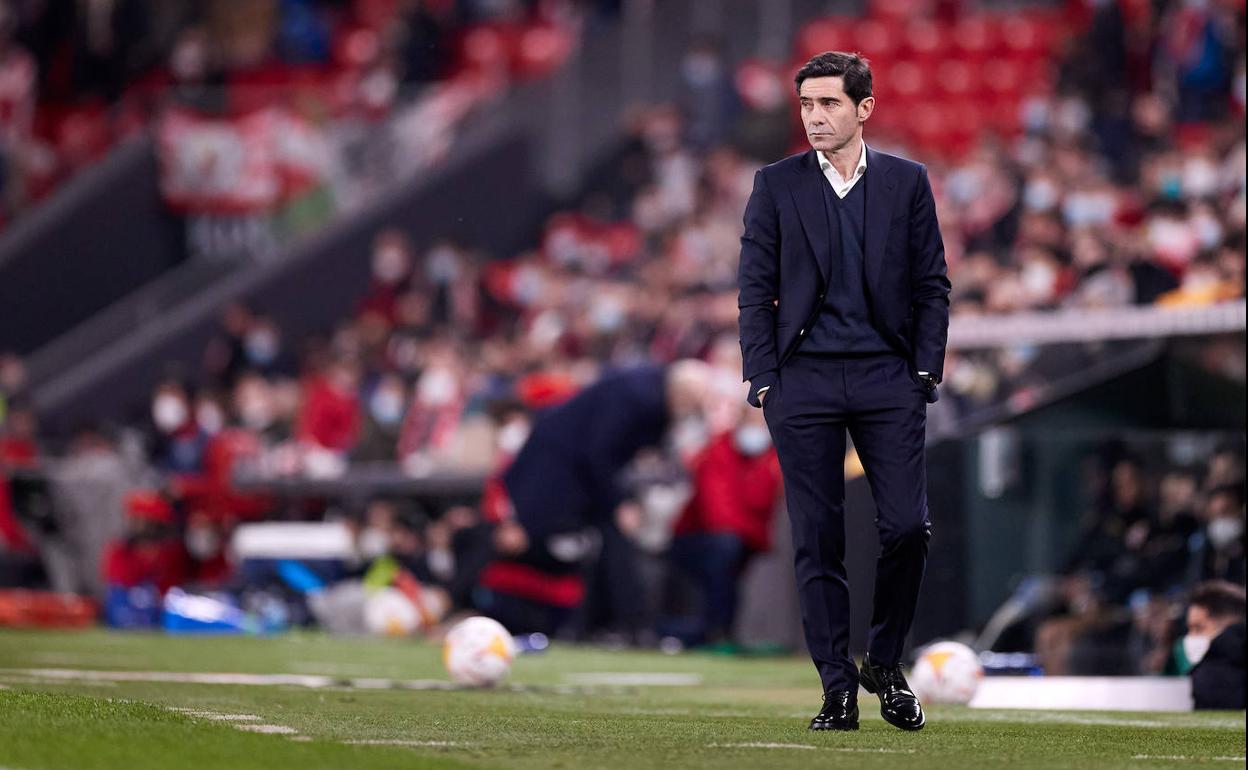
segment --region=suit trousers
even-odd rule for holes
[[[914,613],[925,567],[931,525],[927,505],[925,443],[927,391],[905,358],[890,353],[854,356],[795,353],[780,369],[779,382],[767,392],[762,407],[781,465],[795,553],[795,568],[805,639],[825,690],[857,690],[859,673],[849,652],[850,598],[845,564],[845,492],[844,463],[847,429],[863,466],[874,500],[881,551],[877,565],[868,652],[874,665],[899,665]]]

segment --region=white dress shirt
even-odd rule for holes
[[[860,156],[854,170],[848,180],[844,179],[838,171],[822,152],[818,153],[818,157],[821,169],[838,197],[843,199],[852,189],[865,172],[867,165],[867,155],[865,141],[860,143]]]

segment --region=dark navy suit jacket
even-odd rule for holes
[[[610,519],[619,503],[627,496],[617,477],[643,447],[660,446],[670,421],[666,392],[666,366],[650,364],[612,370],[565,402],[538,413],[529,436],[502,479],[514,506],[517,518],[532,537],[572,531]]]
[[[822,189],[827,183],[813,149],[766,166],[757,172],[745,213],[739,269],[739,320],[744,380],[751,382],[748,403],[759,407],[758,390],[777,381],[781,367],[801,343],[819,313],[826,294],[832,249],[841,247],[831,237]],[[867,147],[867,172],[859,184],[866,183],[864,273],[871,321],[885,339],[919,371],[927,371],[942,379],[948,328],[950,286],[932,191],[924,165]]]

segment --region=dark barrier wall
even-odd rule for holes
[[[515,133],[452,162],[422,180],[418,180],[361,216],[331,227],[258,276],[236,276],[233,280],[254,281],[238,298],[255,305],[277,320],[287,341],[330,329],[337,321],[349,317],[369,283],[372,238],[380,229],[395,226],[407,232],[419,250],[439,238],[452,237],[493,256],[511,256],[535,238],[535,230],[551,204],[529,169],[532,162],[530,141]],[[170,365],[180,365],[186,372],[199,373],[206,345],[219,328],[216,307],[179,330],[138,330],[164,339],[90,386],[89,397],[74,397],[40,412],[46,428],[59,434],[105,415],[111,418],[145,408],[150,388]]]
[[[164,272],[184,257],[181,222],[165,210],[159,193],[157,164],[151,142],[144,137],[121,146],[99,165],[71,182],[52,199],[13,225],[0,242],[0,349],[27,354]]]

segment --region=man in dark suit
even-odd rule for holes
[[[750,405],[763,408],[781,464],[795,549],[795,564],[806,642],[824,686],[824,706],[810,724],[812,729],[858,729],[858,683],[879,696],[883,718],[901,729],[918,730],[925,724],[922,709],[900,670],[901,657],[923,577],[930,531],[926,492],[925,430],[926,404],[936,401],[946,348],[950,288],[931,188],[923,165],[866,147],[861,133],[875,106],[869,63],[855,54],[829,52],[815,56],[795,75],[801,114],[812,149],[760,169],[745,212],[739,271],[740,337]],[[849,654],[849,597],[844,559],[844,461],[846,428],[862,461],[875,501],[881,546],[867,654],[860,673]]]

